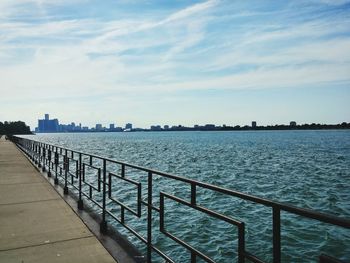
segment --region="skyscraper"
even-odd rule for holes
[[[58,119],[54,119],[50,120],[49,118],[49,114],[45,114],[45,118],[43,119],[39,119],[38,122],[38,132],[58,132],[59,130],[59,124]]]

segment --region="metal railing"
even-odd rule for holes
[[[171,258],[153,244],[152,239],[153,230],[152,220],[158,216],[159,222],[159,231],[188,250],[190,254],[191,262],[196,262],[199,257],[207,262],[215,262],[214,260],[184,241],[167,231],[164,225],[165,212],[164,199],[169,199],[235,226],[238,230],[238,262],[243,263],[246,259],[252,262],[265,262],[256,256],[246,251],[245,246],[245,223],[241,221],[209,209],[198,204],[196,200],[198,190],[203,189],[246,200],[272,208],[273,258],[273,263],[281,263],[281,211],[286,212],[348,229],[350,228],[350,220],[321,213],[265,199],[198,181],[126,163],[49,144],[15,136],[11,138],[29,157],[40,168],[50,177],[54,176],[54,184],[63,184],[64,194],[68,194],[68,184],[78,191],[78,208],[83,210],[85,197],[101,209],[100,232],[105,233],[107,229],[107,221],[106,216],[108,215],[122,225],[132,234],[145,244],[147,248],[146,261],[152,263],[152,252],[156,253],[167,262],[175,262]],[[162,191],[159,192],[159,206],[155,205],[153,198],[155,194],[153,190],[154,176],[159,176],[187,184],[190,191],[190,200],[186,200]],[[112,187],[114,179],[118,179],[136,186],[137,192],[137,208],[133,209],[121,201],[112,196]],[[147,232],[145,237],[127,224],[125,218],[125,211],[140,218],[142,205],[147,209]],[[125,168],[130,168],[147,173],[146,185],[147,193],[146,201],[141,198],[142,186],[140,182],[126,177]],[[111,210],[106,208],[106,199],[120,207],[120,216],[115,215]],[[339,262],[337,259],[324,255],[320,255],[319,262]],[[86,178],[88,169],[96,172],[95,184]],[[100,193],[100,200],[95,199],[92,194],[96,192]],[[115,173],[116,164],[119,168],[120,174]]]

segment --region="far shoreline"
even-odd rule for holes
[[[212,131],[221,132],[237,132],[241,131],[245,132],[274,131],[342,131],[342,130],[346,131],[350,130],[350,127],[345,127],[337,128],[331,127],[329,128],[286,128],[282,129],[276,128],[252,128],[230,129],[195,129],[191,128],[183,129],[175,129],[159,130],[141,129],[137,129],[129,131],[80,131],[58,132],[45,132],[43,133],[35,132],[34,131],[32,135],[49,134],[84,134],[107,133],[105,134],[112,133],[126,133],[143,132],[147,133],[152,132],[205,132],[214,132]],[[32,134],[28,134],[26,135],[30,135]]]

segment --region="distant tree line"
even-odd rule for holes
[[[239,125],[232,127],[228,126],[224,127],[219,127],[219,130],[311,130],[332,129],[350,129],[350,123],[342,122],[344,123],[338,124],[318,124],[314,123],[310,124],[304,124],[292,126],[290,125],[282,125],[276,124],[278,125],[258,126],[254,127],[248,126],[239,126]]]
[[[318,124],[314,123],[310,124],[292,125],[285,125],[281,124],[262,126],[257,126],[253,127],[248,125],[242,126],[238,125],[234,126],[225,126],[227,125],[220,126],[216,126],[212,125],[208,126],[190,127],[180,126],[182,125],[170,127],[169,129],[164,129],[159,127],[159,129],[154,131],[238,131],[261,130],[311,130],[334,129],[350,129],[350,123],[344,122],[340,124]],[[135,129],[132,131],[151,131],[151,129]]]
[[[26,123],[21,121],[9,122],[5,121],[4,123],[0,122],[0,135],[6,135],[25,134],[32,134],[30,130],[30,127],[25,124]]]

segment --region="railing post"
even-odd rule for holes
[[[152,262],[152,187],[153,189],[152,180],[152,173],[150,172],[148,172],[148,191],[147,198],[148,204],[147,208],[148,213],[147,222],[147,262],[150,263]]]
[[[51,164],[52,156],[51,147],[49,144],[48,149],[48,174],[47,172],[48,177],[51,177]]]
[[[280,238],[281,233],[280,226],[280,208],[276,206],[273,206],[273,263],[280,263],[281,259],[281,245]]]
[[[38,164],[38,143],[36,142],[34,146],[34,152],[35,164]]]
[[[42,153],[43,157],[42,172],[45,172],[46,170],[45,166],[46,162],[46,146],[44,143]]]
[[[191,251],[191,263],[196,263],[196,255],[194,251]]]
[[[103,159],[103,185],[102,189],[103,193],[102,204],[102,221],[100,224],[100,232],[102,233],[106,233],[107,231],[106,213],[106,161],[107,160]]]
[[[34,144],[35,143],[31,142],[30,155],[33,162],[34,160]]]
[[[121,223],[124,224],[125,222],[125,213],[124,208],[125,207],[121,206],[120,215]],[[121,177],[124,178],[125,178],[125,164],[122,164],[121,167]]]
[[[196,185],[195,183],[191,183],[191,205],[195,206],[196,204]]]
[[[191,183],[191,204],[192,206],[196,206],[196,185],[195,183]],[[196,255],[194,251],[191,251],[191,263],[196,263]]]
[[[125,175],[125,164],[122,164],[121,167],[121,177],[123,177],[124,179]]]
[[[65,171],[65,175],[64,190],[64,194],[68,194],[67,176],[68,174],[68,162],[67,149],[65,149],[64,162],[63,166]]]
[[[55,157],[55,161],[54,159],[55,165],[55,177],[54,182],[57,186],[58,184],[58,170],[59,156],[57,151],[57,147],[56,146]]]
[[[28,140],[27,142],[27,148],[26,151],[28,156],[29,154],[29,158],[32,159],[31,156],[30,152],[31,150],[31,144]]]
[[[33,162],[35,162],[34,153],[35,149],[35,145],[33,141],[31,144],[31,158]]]
[[[36,148],[36,164],[38,165],[40,161],[40,147],[39,143],[37,143]]]
[[[30,142],[26,140],[24,140],[25,144],[26,155],[27,154],[28,156],[28,151],[30,148]],[[29,157],[30,159],[30,156]]]
[[[82,193],[82,155],[83,154],[79,153],[79,193],[78,208],[79,210],[83,210],[83,206]]]
[[[33,146],[33,159],[35,164],[37,164],[37,143],[35,142]]]
[[[238,262],[240,263],[244,263],[245,261],[245,226],[244,222],[242,222],[238,229],[238,239],[239,237],[238,244]]]
[[[41,151],[42,151],[41,147],[41,143],[39,143],[38,152],[38,167],[41,168]]]
[[[33,148],[34,146],[33,153],[34,163],[37,164],[38,163],[37,160],[37,143],[34,143]]]

